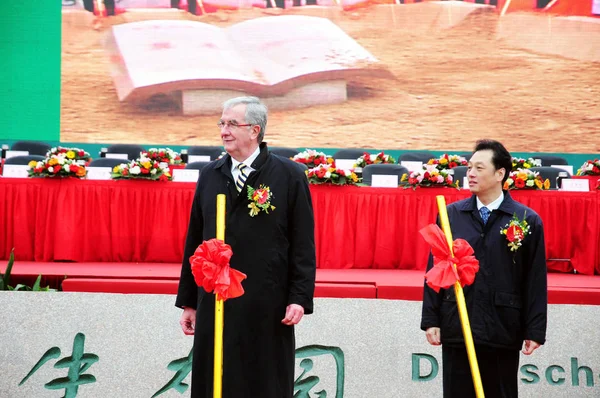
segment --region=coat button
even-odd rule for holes
[[[482,237],[485,237],[485,233],[481,233],[480,236],[480,237],[484,238]]]

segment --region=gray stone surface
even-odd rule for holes
[[[83,373],[94,375],[97,382],[81,385],[77,397],[151,397],[176,374],[166,366],[173,360],[187,356],[192,345],[192,339],[181,334],[178,322],[180,311],[173,306],[174,296],[62,293],[0,292],[0,306],[3,310],[0,331],[0,397],[64,397],[65,390],[51,390],[44,388],[44,384],[67,375],[67,370],[53,367],[58,360],[72,355],[74,339],[79,332],[85,335],[84,353],[97,354],[100,360]],[[302,353],[308,345],[313,349],[306,359],[297,354],[297,378],[302,372],[301,364],[309,370],[305,375],[320,378],[308,396],[315,397],[317,392],[325,389],[328,397],[336,397],[338,376],[344,376],[344,397],[441,397],[441,349],[426,344],[423,332],[418,329],[421,304],[417,302],[349,299],[317,299],[314,315],[306,317],[297,329],[297,353]],[[521,356],[521,364],[537,375],[538,382],[533,384],[520,383],[520,397],[600,397],[600,351],[598,325],[600,306],[552,305],[550,309],[548,343],[531,357]],[[438,376],[429,381],[413,381],[413,354],[427,354],[439,362]],[[60,348],[61,354],[43,365],[21,387],[17,385],[51,347]],[[580,369],[577,377],[573,378],[572,367],[573,362],[591,369],[593,386],[586,386],[586,369]],[[429,374],[433,368],[428,360],[422,358],[415,376]],[[343,353],[343,371],[336,371],[336,359],[341,364],[342,358],[333,354],[330,347],[339,347]],[[171,389],[159,397],[189,397],[189,389],[183,394]],[[564,377],[563,384],[555,385],[547,381],[546,373],[559,382]],[[573,379],[579,380],[579,386],[574,386]],[[184,381],[190,383],[189,374]],[[521,371],[518,377],[526,378]]]

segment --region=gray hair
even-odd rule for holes
[[[238,105],[246,105],[245,115],[246,123],[260,126],[260,131],[257,140],[260,145],[262,143],[266,129],[268,111],[267,107],[259,98],[250,96],[231,98],[223,103],[223,110],[230,109]]]

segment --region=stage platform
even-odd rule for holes
[[[42,274],[46,282],[59,284],[62,279],[62,290],[74,292],[87,292],[151,294],[176,294],[181,264],[175,263],[67,263],[53,262],[47,263],[19,261],[14,264],[12,273],[14,280],[31,280]],[[424,271],[410,270],[338,269],[318,269],[315,296],[335,298],[363,298],[420,301],[422,297]],[[548,288],[549,304],[600,305],[600,276],[594,276],[558,273],[548,273]]]

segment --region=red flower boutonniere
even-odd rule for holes
[[[521,247],[526,235],[530,234],[530,227],[525,219],[526,212],[524,215],[522,220],[517,217],[516,213],[515,213],[509,223],[502,228],[501,229],[500,234],[505,235],[508,241],[508,246],[511,251],[515,252]]]
[[[273,195],[268,186],[261,184],[257,190],[248,185],[248,199],[250,200],[250,204],[247,206],[250,210],[249,215],[252,217],[256,216],[261,210],[268,214],[270,209],[271,211],[275,210],[275,206],[271,205],[271,202]]]

